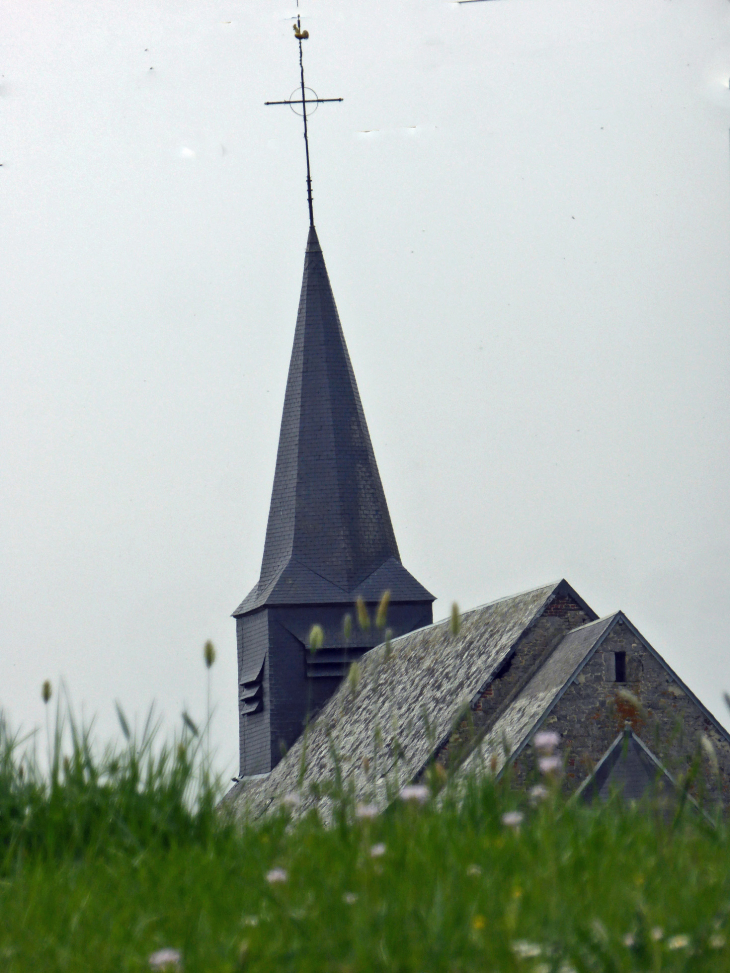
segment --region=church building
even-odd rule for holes
[[[450,619],[385,642],[369,651],[358,664],[358,678],[344,680],[306,731],[268,776],[237,782],[225,800],[239,813],[259,817],[297,798],[293,813],[299,815],[315,807],[326,820],[332,808],[327,786],[335,778],[360,801],[385,807],[406,784],[437,779],[457,788],[469,774],[502,774],[509,767],[515,786],[526,787],[539,778],[533,740],[539,731],[552,730],[560,740],[558,756],[563,787],[587,800],[606,799],[615,788],[634,800],[655,790],[676,800],[689,773],[690,794],[709,804],[730,804],[730,735],[620,610],[601,619],[564,579],[466,612],[456,627]]]
[[[354,604],[359,597],[373,616],[386,590],[390,596],[388,624],[394,638],[432,623],[432,596],[402,564],[355,379],[316,230],[309,228],[300,301],[286,392],[260,580],[235,611],[238,650],[240,771],[242,777],[268,773],[298,738],[308,717],[317,713],[339,685],[350,664],[383,639],[375,624],[365,630],[351,623]],[[323,645],[315,652],[309,651],[309,633],[315,624],[323,629]]]
[[[266,103],[299,106],[304,119],[310,228],[259,581],[234,612],[237,628],[240,773],[224,802],[241,814],[264,815],[297,792],[296,814],[315,807],[326,817],[330,806],[326,785],[336,777],[358,800],[386,805],[402,786],[428,779],[458,787],[467,774],[510,772],[516,786],[526,785],[536,774],[535,734],[544,729],[558,734],[561,778],[566,789],[589,801],[606,798],[616,789],[633,800],[654,789],[675,797],[686,784],[698,799],[730,805],[730,735],[620,610],[602,619],[565,579],[501,599],[439,623],[432,623],[432,596],[403,566],[313,217],[306,106],[331,99],[309,98],[304,82],[301,42],[309,37],[298,17],[293,29],[299,45],[301,97]]]
[[[299,787],[298,814],[314,806],[327,816],[326,784],[337,774],[361,801],[386,803],[401,786],[425,779],[435,767],[443,778],[457,783],[469,773],[503,773],[509,765],[515,784],[526,785],[535,775],[534,735],[546,728],[559,734],[564,786],[589,800],[605,798],[617,787],[634,799],[652,788],[676,792],[695,762],[700,766],[692,789],[699,797],[730,804],[730,736],[621,611],[601,619],[564,579],[466,612],[460,619],[432,624],[432,595],[403,567],[317,233],[311,225],[283,414],[260,580],[236,610],[239,679],[240,775],[226,799],[242,813],[258,815],[272,810]],[[378,605],[388,593],[387,627],[374,624]],[[321,627],[316,646],[310,637],[313,626]]]

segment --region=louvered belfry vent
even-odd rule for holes
[[[263,709],[263,682],[261,676],[258,678],[249,682],[242,682],[240,685],[240,711],[242,715],[247,715],[259,712]]]
[[[402,565],[356,382],[315,227],[309,231],[300,301],[286,391],[260,579],[235,612],[238,627],[239,671],[255,669],[266,660],[261,677],[260,708],[248,709],[257,699],[253,681],[241,678],[240,725],[242,775],[268,772],[299,734],[311,708],[320,708],[336,687],[351,661],[383,638],[375,634],[350,654],[342,640],[343,618],[360,595],[374,610],[386,589],[392,593],[388,624],[396,636],[431,623],[433,597]],[[327,643],[320,660],[300,655],[313,624],[324,627]],[[317,681],[317,690],[312,692],[312,677]]]
[[[321,650],[315,654],[308,651],[306,657],[306,675],[310,678],[335,678],[340,679],[347,674],[351,665],[363,656],[365,649],[353,650],[349,652],[343,649],[333,649],[329,650]]]

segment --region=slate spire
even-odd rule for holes
[[[265,605],[351,602],[355,596],[378,598],[387,587],[394,600],[431,601],[432,597],[401,565],[397,545],[363,410],[316,230],[309,228],[299,309],[285,398],[272,496],[260,580],[234,614],[244,615]]]

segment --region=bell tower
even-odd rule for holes
[[[354,625],[348,639],[343,618],[352,613],[356,599],[363,598],[372,616],[385,591],[391,592],[387,623],[394,637],[432,623],[432,596],[402,565],[363,410],[316,230],[310,225],[298,315],[284,403],[275,474],[260,579],[235,612],[237,624],[241,777],[269,772],[302,731],[306,718],[322,707],[354,660],[383,639],[374,626],[364,632]],[[319,624],[325,633],[322,648],[313,654],[307,644],[312,625]]]
[[[294,32],[299,51],[300,84],[290,99],[265,104],[289,106],[303,117],[309,228],[300,301],[284,404],[271,502],[260,579],[236,610],[239,689],[240,776],[245,777],[268,773],[303,730],[307,717],[318,711],[335,690],[351,663],[383,639],[376,628],[346,630],[345,617],[361,598],[372,614],[386,591],[390,594],[388,626],[395,637],[432,623],[432,596],[402,565],[354,375],[314,223],[308,128],[308,107],[343,99],[321,99],[304,84],[302,43],[310,37],[297,14]],[[309,632],[316,623],[324,630],[323,646],[315,653],[309,651]]]

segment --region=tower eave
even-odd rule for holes
[[[267,606],[333,604],[352,605],[358,597],[369,603],[379,602],[386,590],[390,593],[390,600],[394,603],[432,603],[436,598],[422,585],[395,558],[390,558],[351,591],[344,590],[311,571],[294,559],[290,560],[275,581],[262,590],[259,583],[254,587],[233,613],[233,617],[241,617]]]

